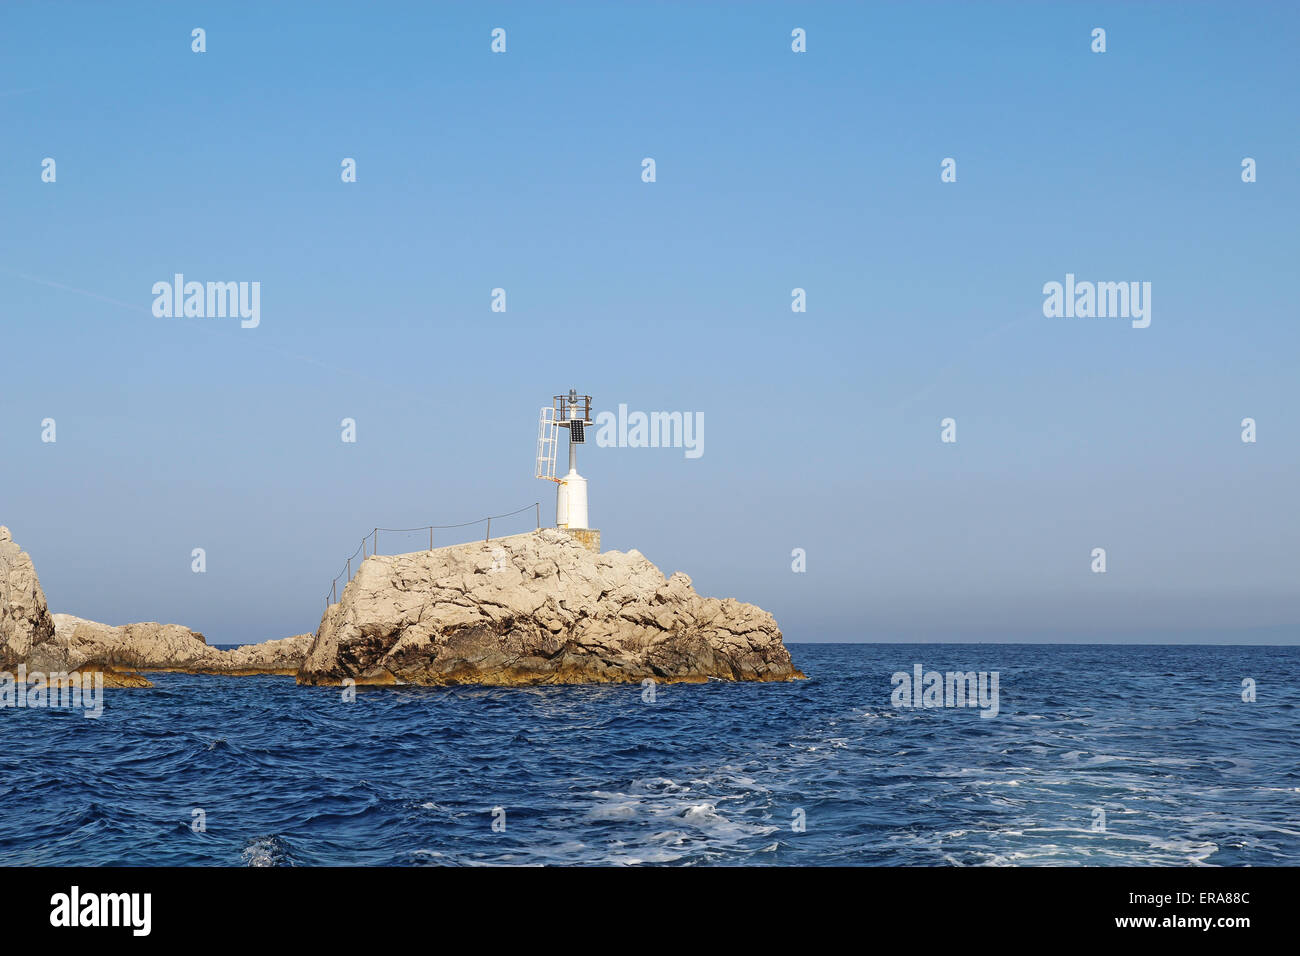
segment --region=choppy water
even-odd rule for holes
[[[643,702],[641,687],[606,686],[523,689],[362,689],[351,704],[336,689],[296,687],[292,679],[154,675],[156,690],[108,690],[104,715],[96,721],[71,711],[0,709],[0,863],[162,865],[662,863],[673,864],[1300,864],[1300,648],[977,645],[791,645],[793,656],[812,679],[787,685],[661,685],[654,703]],[[895,709],[889,676],[918,662],[928,669],[999,671],[1000,715],[983,720],[976,709]],[[1241,701],[1243,677],[1258,681],[1258,702]],[[206,813],[204,833],[191,829],[196,807]],[[505,831],[492,829],[496,807],[504,810]],[[803,833],[792,827],[799,809],[807,819]],[[1106,832],[1092,829],[1104,809]]]

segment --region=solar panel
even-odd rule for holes
[[[571,441],[574,443],[585,443],[585,423],[581,420],[575,419],[570,422],[570,429]]]

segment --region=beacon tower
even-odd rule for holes
[[[589,527],[587,480],[577,472],[577,448],[585,442],[586,428],[594,423],[591,414],[591,396],[579,394],[572,388],[567,395],[555,395],[551,406],[543,406],[540,412],[535,477],[557,482],[556,526],[569,532],[591,550],[599,551],[599,531]],[[562,478],[555,475],[560,428],[568,430],[569,471]]]

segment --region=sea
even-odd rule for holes
[[[0,708],[0,864],[289,866],[560,865],[1246,866],[1300,864],[1300,647],[795,643],[788,647],[808,679],[794,682],[563,686],[528,688],[326,688],[298,687],[290,677],[151,675],[155,689],[106,689],[101,717],[58,708]],[[919,664],[923,673],[984,673],[988,692],[997,674],[997,706],[930,706],[900,689]]]

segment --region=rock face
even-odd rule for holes
[[[65,614],[53,614],[55,633],[53,640],[37,648],[27,659],[28,669],[50,672],[87,670],[136,671],[144,670],[179,669],[197,660],[210,651],[202,636],[182,626],[151,623],[130,624],[116,627]]]
[[[0,670],[13,672],[22,663],[29,672],[103,672],[106,686],[152,686],[138,672],[176,672],[235,675],[270,674],[294,675],[298,671],[313,640],[311,633],[222,651],[208,646],[203,635],[178,625],[146,623],[111,626],[64,614],[50,614],[30,557],[13,543],[9,530],[0,525]]]
[[[337,603],[328,608],[317,632],[223,651],[209,646],[202,634],[178,625],[143,623],[111,626],[64,614],[50,614],[32,562],[0,526],[0,671],[102,672],[107,686],[151,686],[143,672],[175,672],[234,675],[295,674],[301,684],[337,684],[349,677],[361,683],[524,685],[554,683],[733,680],[778,681],[800,678],[771,615],[754,605],[698,596],[685,573],[665,576],[637,551],[593,553],[565,532],[551,529],[501,539],[397,556],[373,556],[365,560]]]
[[[208,659],[196,672],[231,675],[236,676],[261,674],[297,675],[315,638],[314,634],[306,633],[286,638],[245,645],[226,651],[216,650],[212,653],[218,657]]]
[[[176,672],[232,675],[271,674],[293,675],[297,673],[314,636],[309,634],[226,650],[209,647],[202,634],[178,625],[151,623],[136,623],[115,627],[64,614],[54,614],[55,633],[53,640],[31,655],[28,661],[29,669],[48,671],[96,670],[138,672]]]
[[[53,639],[54,628],[40,584],[30,557],[13,542],[8,528],[0,525],[0,670],[11,671],[31,654],[34,647]]]
[[[472,684],[511,685],[559,683],[726,680],[779,681],[804,677],[793,665],[773,616],[754,605],[697,595],[685,573],[667,578],[638,551],[593,554],[561,530],[545,529],[502,539],[411,554],[367,557],[337,603],[328,607],[297,681],[304,684],[337,684],[347,677],[364,684]]]

